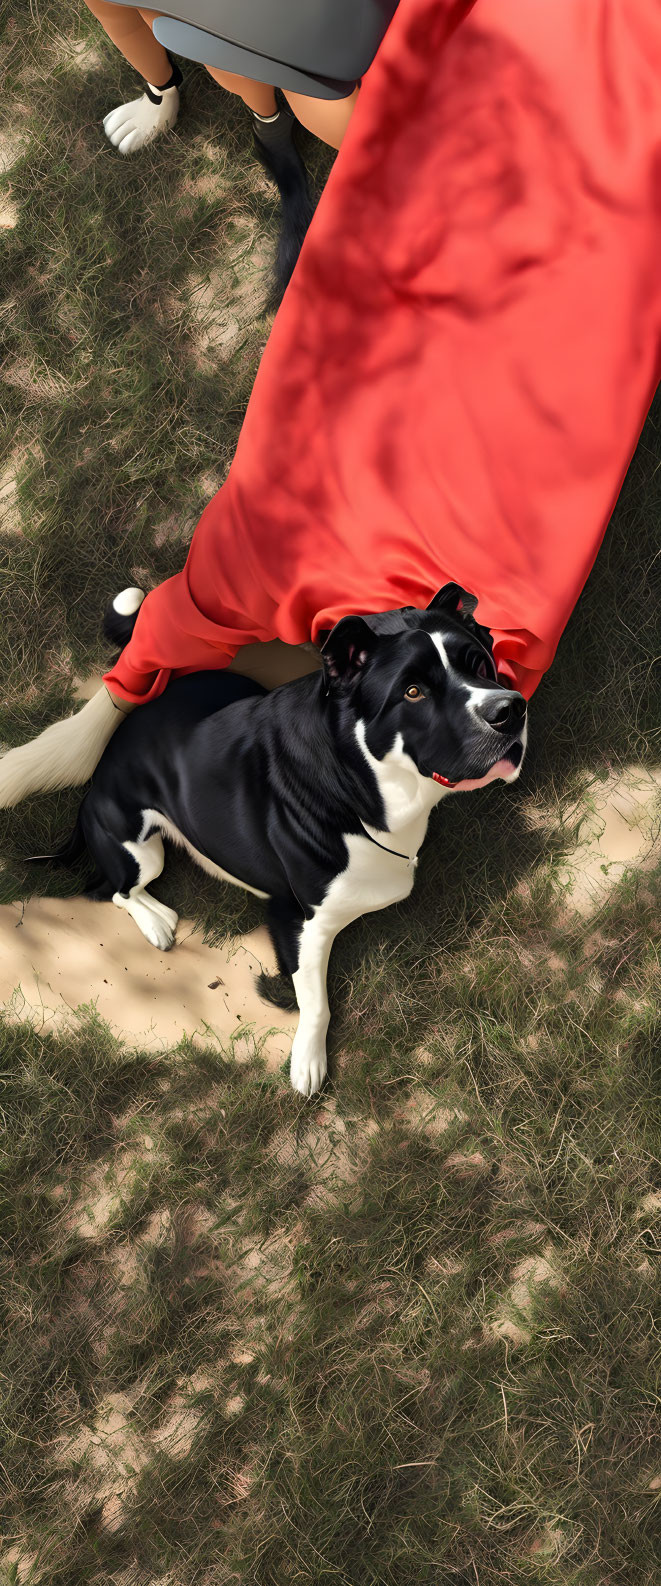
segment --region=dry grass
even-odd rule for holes
[[[415,894],[404,907],[353,926],[338,943],[332,966],[332,1086],[320,1101],[304,1105],[260,1058],[183,1041],[170,1052],[123,1048],[89,1009],[65,1034],[0,1023],[2,1350],[3,1586],[471,1586],[655,1586],[659,1578],[659,1253],[661,1249],[661,1114],[658,938],[661,884],[644,842],[621,871],[592,844],[601,887],[589,914],[574,907],[566,872],[600,802],[629,770],[650,787],[659,768],[658,590],[659,410],[649,419],[599,562],[531,712],[531,750],[520,786],[445,804],[430,833]],[[274,199],[251,155],[246,117],[195,69],[178,131],[135,161],[122,161],[104,144],[99,119],[133,81],[83,7],[21,5],[0,21],[7,77],[0,109],[1,290],[0,738],[18,742],[63,710],[79,677],[106,664],[98,618],[109,592],[139,578],[154,583],[179,567],[195,518],[227,468],[269,324],[260,295],[274,230]],[[1,899],[70,891],[73,882],[22,861],[70,824],[76,795],[36,799],[2,819]],[[180,857],[169,861],[162,893],[215,941],[257,922],[259,905],[203,878]]]

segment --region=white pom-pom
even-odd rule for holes
[[[178,114],[180,99],[178,88],[174,84],[171,88],[156,91],[160,94],[160,102],[156,105],[146,94],[115,109],[104,117],[103,124],[105,132],[111,143],[124,155],[136,152],[150,142],[155,137],[174,126]]]
[[[145,592],[137,587],[129,587],[122,591],[113,599],[112,604],[114,611],[120,616],[131,616],[138,610],[145,597]]]

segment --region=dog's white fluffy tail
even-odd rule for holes
[[[75,715],[53,724],[28,744],[11,750],[0,758],[0,808],[12,806],[33,793],[81,785],[91,777],[107,745],[126,713],[125,708],[115,704],[105,685]],[[145,593],[137,587],[130,587],[120,592],[105,610],[104,625],[105,636],[122,648],[129,642]]]
[[[10,750],[0,758],[0,807],[11,807],[32,793],[83,784],[91,777],[107,744],[124,717],[124,711],[114,703],[105,685],[75,715],[55,723],[26,745]]]

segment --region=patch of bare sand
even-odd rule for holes
[[[287,1300],[295,1304],[298,1292],[294,1271],[294,1254],[302,1232],[301,1224],[297,1222],[292,1227],[275,1229],[270,1235],[256,1245],[254,1235],[244,1235],[237,1227],[233,1259],[226,1269],[226,1274],[236,1293],[242,1295],[245,1300],[265,1298],[272,1300]]]
[[[661,1191],[652,1191],[644,1196],[636,1213],[636,1218],[640,1219],[644,1217],[652,1217],[661,1211]]]
[[[18,223],[19,213],[17,205],[10,195],[6,194],[0,194],[0,229],[14,229]]]
[[[604,781],[594,781],[586,789],[580,803],[568,812],[568,823],[580,821],[576,846],[564,859],[554,874],[567,902],[580,916],[589,917],[604,903],[610,891],[631,867],[643,868],[651,861],[661,833],[661,767],[648,770],[632,764],[620,771],[612,771]]]
[[[397,1112],[397,1117],[421,1132],[433,1138],[446,1132],[453,1124],[467,1121],[467,1115],[458,1105],[450,1106],[440,1101],[431,1091],[414,1085],[405,1103]]]
[[[469,1180],[480,1174],[487,1165],[485,1157],[478,1151],[471,1153],[467,1153],[460,1151],[455,1151],[445,1160],[445,1167],[452,1169],[460,1180]]]
[[[61,1468],[76,1468],[81,1472],[83,1483],[77,1482],[77,1490],[81,1498],[101,1505],[102,1522],[107,1529],[114,1530],[121,1526],[141,1472],[150,1461],[151,1450],[147,1441],[131,1421],[131,1412],[140,1391],[138,1386],[129,1391],[109,1393],[99,1404],[91,1424],[83,1427],[76,1436],[59,1439],[53,1451],[54,1463]]]
[[[288,1055],[298,1016],[262,1002],[253,980],[262,969],[273,974],[277,965],[265,926],[224,947],[208,947],[188,921],[179,921],[176,946],[168,953],[158,953],[112,903],[98,903],[85,899],[34,898],[26,904],[0,905],[0,1001],[7,1005],[10,1016],[30,1019],[44,1029],[63,1028],[77,1008],[94,1002],[100,1016],[123,1037],[151,1050],[173,1045],[186,1035],[203,1040],[216,1036],[223,1044],[235,1037],[233,1048],[237,1060],[251,1055],[255,1041],[264,1040],[263,1055],[272,1067],[278,1067]]]
[[[132,1413],[143,1389],[139,1382],[125,1392],[109,1392],[100,1403],[92,1419],[73,1436],[61,1436],[53,1450],[53,1461],[58,1468],[78,1472],[77,1488],[84,1502],[100,1504],[102,1524],[106,1530],[117,1531],[124,1525],[142,1471],[163,1453],[176,1461],[184,1460],[190,1452],[196,1435],[210,1412],[211,1396],[218,1391],[218,1374],[200,1369],[188,1378],[181,1378],[159,1424],[149,1434],[139,1428]],[[231,1417],[240,1407],[234,1400],[225,1405],[227,1415]]]
[[[184,1460],[190,1452],[196,1433],[206,1417],[209,1407],[209,1395],[216,1386],[216,1378],[208,1372],[200,1370],[187,1379],[179,1382],[176,1392],[169,1404],[165,1417],[153,1434],[153,1443],[158,1451],[163,1450],[171,1459]]]
[[[206,470],[197,476],[196,483],[206,503],[221,487],[224,481],[227,476],[226,471],[222,473],[218,470]]]
[[[5,175],[17,162],[22,155],[28,142],[27,134],[16,128],[0,130],[0,176]]]
[[[549,1558],[558,1559],[568,1546],[568,1537],[559,1527],[546,1523],[540,1535],[531,1544],[528,1550],[530,1554],[545,1560]]]
[[[19,448],[10,454],[0,472],[0,532],[21,533],[21,522],[18,501],[18,476],[27,454],[25,448]],[[4,224],[2,217],[2,200],[0,197],[0,226]]]
[[[238,349],[255,320],[266,310],[269,290],[268,269],[270,255],[268,247],[257,238],[257,221],[250,217],[235,219],[233,240],[225,246],[222,264],[212,268],[205,276],[190,277],[185,296],[186,305],[193,329],[196,347],[203,357],[228,361]]]
[[[29,403],[35,403],[59,400],[69,392],[70,388],[65,378],[27,359],[18,359],[4,369],[3,378],[8,385],[21,391]]]
[[[556,1289],[562,1279],[553,1248],[549,1243],[544,1249],[543,1253],[524,1258],[513,1270],[511,1284],[490,1326],[491,1333],[514,1344],[527,1343],[531,1337],[525,1322],[530,1313],[535,1289],[546,1284]]]
[[[36,1586],[36,1582],[43,1579],[43,1574],[38,1568],[38,1556],[21,1545],[17,1544],[2,1550],[0,1561],[7,1572],[5,1580],[15,1582],[20,1586]]]
[[[104,65],[104,59],[101,53],[89,40],[84,38],[73,40],[65,35],[59,35],[54,53],[58,61],[70,65],[75,70],[83,74],[89,71],[98,70]]]
[[[153,527],[152,536],[154,546],[159,549],[167,544],[178,545],[182,548],[182,558],[185,548],[189,545],[196,522],[196,517],[187,518],[185,514],[174,512]],[[215,492],[211,491],[210,495]]]
[[[205,168],[196,176],[188,179],[186,183],[186,191],[198,196],[219,200],[225,200],[229,205],[234,203],[234,189],[231,166],[227,149],[223,142],[208,138],[198,138],[193,140],[193,147],[198,157],[205,162]]]
[[[67,1231],[85,1239],[95,1239],[102,1235],[115,1220],[130,1199],[141,1176],[141,1163],[135,1153],[123,1149],[110,1160],[104,1160],[93,1167],[80,1194],[67,1210],[65,1224]]]

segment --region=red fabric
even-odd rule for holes
[[[495,633],[498,664],[529,695],[552,660],[560,634],[591,568],[658,379],[661,320],[661,5],[655,0],[424,0],[403,0],[365,84],[262,361],[228,481],[202,514],[184,570],[146,598],[128,648],[106,680],[119,695],[139,702],[160,693],[171,674],[224,665],[244,642],[278,637],[292,643],[307,640],[345,614],[426,603],[444,581],[455,580],[479,596],[478,617]]]

